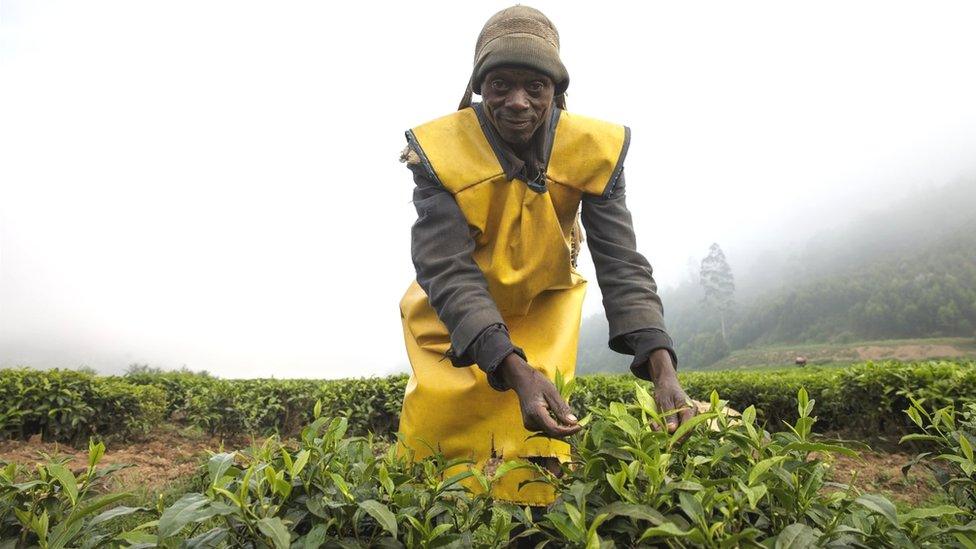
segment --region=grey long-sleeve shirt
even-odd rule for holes
[[[454,366],[462,367],[477,364],[487,374],[490,385],[499,390],[508,389],[495,371],[505,357],[514,352],[525,358],[524,352],[514,344],[490,294],[483,274],[471,256],[475,245],[463,213],[452,195],[430,176],[420,164],[408,162],[415,181],[413,200],[419,217],[412,227],[411,253],[419,284],[428,295],[431,305],[450,332],[451,344],[448,355]],[[609,347],[615,351],[635,356],[630,367],[635,376],[649,380],[647,365],[650,354],[657,349],[666,349],[677,366],[677,358],[663,321],[663,310],[650,264],[637,250],[631,215],[626,206],[624,177],[621,173],[611,193],[605,196],[583,195],[581,207],[581,219],[595,267],[610,328]],[[508,177],[526,180],[526,166],[510,151],[503,151],[499,158]],[[550,131],[546,126],[539,133]]]

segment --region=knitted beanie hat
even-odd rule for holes
[[[542,12],[527,6],[516,5],[502,10],[495,14],[487,21],[480,34],[476,46],[473,70],[462,106],[470,102],[470,96],[472,92],[480,95],[482,82],[486,74],[493,69],[506,65],[526,67],[547,75],[553,80],[556,95],[562,95],[569,85],[569,75],[559,56],[559,35],[554,25]]]

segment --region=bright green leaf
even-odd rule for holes
[[[76,505],[78,494],[78,488],[76,480],[74,476],[67,468],[60,464],[51,464],[47,466],[48,472],[59,482],[69,497],[72,505]]]

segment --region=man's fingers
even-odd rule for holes
[[[553,418],[548,414],[548,408],[544,403],[539,403],[539,405],[534,409],[535,423],[539,426],[541,431],[552,437],[557,437],[558,430],[559,426]]]
[[[533,422],[538,428],[547,435],[553,438],[562,438],[578,432],[582,427],[578,425],[572,426],[563,426],[558,424],[556,420],[549,415],[549,408],[544,403],[540,403],[532,410]]]
[[[679,412],[679,418],[681,423],[685,423],[691,420],[695,416],[697,411],[694,406],[690,406]]]
[[[546,392],[544,395],[550,409],[559,421],[565,425],[577,425],[578,419],[573,413],[569,405],[562,398],[558,393],[550,392]]]
[[[676,415],[673,411],[677,408],[674,401],[666,394],[664,394],[655,396],[656,403],[662,414],[666,414],[664,420],[668,432],[674,432],[678,425],[678,419]]]

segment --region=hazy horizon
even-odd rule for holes
[[[376,6],[310,3],[168,2],[0,2],[0,366],[89,367],[116,374],[132,363],[207,371],[223,377],[341,377],[386,374],[407,363],[397,305],[414,274],[409,253],[412,180],[397,159],[405,129],[455,109],[470,70],[474,42],[484,21],[509,1],[462,8],[447,1]],[[628,198],[641,251],[650,259],[661,288],[677,285],[713,242],[720,242],[734,268],[748,266],[761,251],[801,242],[914,195],[976,177],[976,76],[970,68],[976,37],[969,28],[976,6],[963,2],[922,5],[906,2],[787,4],[772,2],[637,5],[534,1],[560,28],[563,60],[570,73],[569,110],[630,125],[634,137],[626,164]],[[580,270],[591,281],[583,315],[601,312],[600,296],[589,254],[584,250]]]

